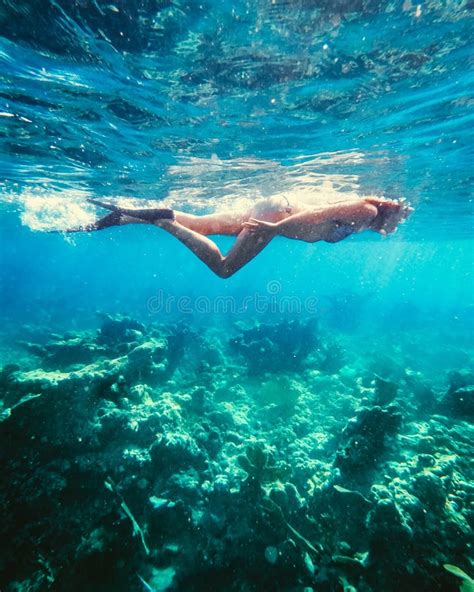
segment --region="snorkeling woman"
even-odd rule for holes
[[[88,199],[90,203],[112,212],[89,226],[67,230],[69,232],[101,230],[113,226],[135,223],[153,224],[163,229],[183,243],[216,274],[222,278],[229,278],[256,256],[276,236],[308,242],[324,241],[332,243],[339,242],[350,235],[369,230],[385,235],[393,232],[414,210],[402,202],[375,197],[345,200],[320,207],[310,206],[301,202],[289,203],[286,197],[275,197],[258,201],[251,209],[241,212],[226,212],[203,215],[197,215],[166,209],[151,208],[141,209],[124,208],[96,199]],[[229,235],[237,237],[229,252],[224,256],[208,235]]]

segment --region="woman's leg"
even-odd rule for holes
[[[185,245],[215,273],[221,278],[228,278],[250,261],[270,242],[274,235],[270,232],[254,232],[244,229],[239,233],[236,240],[227,254],[223,256],[215,243],[211,240],[199,233],[190,229],[176,221],[163,220],[155,224],[160,227],[179,240]]]
[[[89,198],[89,202],[100,207],[111,210],[112,213],[105,216],[94,223],[83,228],[69,229],[69,232],[100,230],[113,226],[135,224],[153,223],[161,219],[175,219],[183,226],[204,235],[217,234],[237,236],[240,232],[242,223],[249,218],[247,213],[237,214],[230,212],[226,212],[204,215],[196,215],[168,209],[150,208],[143,208],[139,209],[122,207],[97,199]]]
[[[175,218],[177,222],[189,229],[197,232],[203,235],[210,235],[214,234],[235,236],[239,234],[243,222],[249,218],[247,213],[222,212],[213,214],[197,215],[175,211]]]

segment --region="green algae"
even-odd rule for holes
[[[444,564],[443,566],[445,570],[451,573],[461,579],[462,581],[459,588],[460,592],[474,592],[474,580],[463,571],[463,570],[456,566],[449,564]]]
[[[121,507],[125,514],[129,519],[132,525],[133,532],[133,536],[137,536],[140,540],[146,555],[150,555],[150,550],[147,544],[144,531],[143,530],[138,523],[124,499],[118,490],[112,479],[108,478],[104,483],[105,487],[115,495],[119,502]]]

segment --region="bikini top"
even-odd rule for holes
[[[330,231],[326,239],[329,242],[337,242],[341,240],[354,233],[355,227],[351,224],[340,222],[335,222],[334,227]]]

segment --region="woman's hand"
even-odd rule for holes
[[[274,223],[253,218],[251,218],[247,221],[242,223],[242,228],[245,228],[251,232],[256,232],[269,233],[276,234],[278,229],[278,223]]]
[[[378,212],[376,217],[371,224],[371,229],[384,235],[395,232],[399,224],[405,221],[414,210],[406,204],[395,200],[373,197],[364,198],[365,202],[376,207]]]

